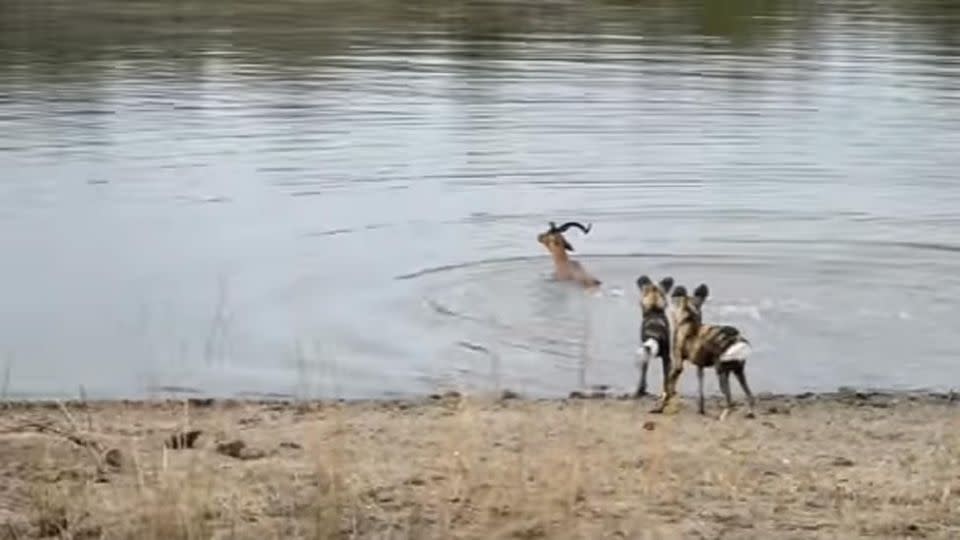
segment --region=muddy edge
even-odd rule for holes
[[[98,410],[120,407],[125,409],[142,410],[178,408],[228,410],[239,407],[259,406],[277,410],[305,410],[335,407],[344,407],[357,410],[372,409],[404,409],[429,406],[464,399],[474,400],[479,404],[535,403],[560,405],[578,401],[617,401],[651,404],[656,400],[656,396],[645,396],[639,399],[627,394],[613,394],[603,390],[571,392],[569,396],[560,398],[528,398],[509,390],[498,393],[476,393],[464,394],[454,391],[400,399],[307,399],[277,398],[269,399],[184,397],[180,398],[95,400],[67,399],[6,400],[0,403],[0,410],[19,411],[67,408]],[[758,393],[757,411],[761,414],[775,414],[812,404],[884,408],[893,408],[905,403],[951,405],[960,404],[960,392],[870,390],[843,387],[833,392],[784,394]],[[711,396],[706,401],[715,405],[721,404],[719,396]],[[688,407],[692,397],[684,394],[683,398]]]

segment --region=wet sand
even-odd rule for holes
[[[952,394],[847,392],[796,396],[761,396],[756,419],[746,419],[742,406],[721,422],[718,397],[709,399],[706,416],[697,415],[691,396],[667,415],[648,414],[654,401],[617,398],[530,400],[517,396],[475,397],[452,393],[411,401],[319,402],[192,401],[53,403],[7,403],[0,412],[0,538],[355,538],[849,538],[956,538],[960,533],[960,399]]]

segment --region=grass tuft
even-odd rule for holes
[[[703,536],[902,537],[948,537],[960,533],[960,485],[955,474],[960,462],[959,410],[952,404],[905,400],[881,409],[826,399],[798,401],[782,398],[775,405],[791,413],[766,413],[751,422],[735,414],[722,423],[687,409],[673,415],[647,415],[648,404],[625,400],[500,400],[451,392],[422,402],[357,402],[224,403],[188,408],[182,403],[85,403],[83,422],[75,405],[11,405],[0,420],[0,486],[0,539],[33,537],[170,539],[247,538],[650,538]],[[169,448],[163,442],[186,427],[202,431],[192,448]],[[120,465],[104,467],[92,448],[115,450]],[[245,451],[225,454],[216,450],[228,441],[243,441]]]

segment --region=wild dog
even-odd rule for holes
[[[732,408],[733,404],[728,375],[734,374],[746,396],[748,403],[747,418],[754,418],[755,401],[744,374],[746,362],[752,351],[751,345],[738,328],[728,325],[710,325],[702,323],[702,307],[710,293],[706,284],[701,284],[695,289],[692,297],[688,296],[686,288],[678,285],[673,291],[674,317],[672,323],[672,364],[663,399],[652,412],[662,412],[668,401],[675,397],[677,384],[683,369],[683,362],[687,361],[696,366],[698,379],[698,413],[705,414],[703,383],[704,368],[714,367],[717,371],[719,384],[726,401],[725,407],[719,419],[725,418]]]
[[[587,288],[598,287],[602,282],[588,273],[579,262],[570,258],[566,252],[574,252],[573,248],[563,235],[571,226],[579,229],[585,234],[589,233],[591,225],[585,226],[577,222],[568,222],[558,227],[551,220],[547,231],[538,234],[537,241],[545,246],[552,257],[555,269],[554,275],[556,280],[565,281],[574,281]]]
[[[640,375],[638,386],[635,395],[636,399],[646,395],[648,366],[652,359],[659,357],[662,363],[662,378],[663,392],[661,396],[665,395],[667,379],[670,372],[671,355],[670,344],[670,325],[667,310],[670,305],[669,295],[675,280],[669,276],[663,278],[659,283],[655,283],[646,275],[641,275],[636,281],[640,296],[639,304],[641,309],[642,321],[640,328],[640,346],[637,350],[637,365]]]

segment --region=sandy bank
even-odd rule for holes
[[[718,423],[719,400],[710,399],[706,418],[697,414],[689,396],[680,410],[666,415],[647,414],[653,400],[596,399],[534,400],[473,398],[448,395],[425,400],[342,403],[293,403],[240,401],[48,403],[10,403],[0,410],[0,538],[66,537],[89,538],[681,538],[958,537],[960,531],[960,401],[955,395],[859,393],[851,392],[801,396],[761,396],[756,420],[745,419],[740,410]],[[173,445],[170,435],[194,432]],[[172,448],[189,438],[193,448]]]

